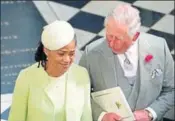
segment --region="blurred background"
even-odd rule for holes
[[[85,46],[99,38],[103,37],[105,31],[103,25],[104,19],[108,12],[112,10],[116,5],[126,3],[132,4],[134,6],[139,9],[141,17],[142,26],[141,31],[149,33],[160,36],[165,38],[167,42],[173,58],[175,57],[174,54],[174,1],[141,1],[137,0],[119,1],[87,1],[83,0],[75,1],[62,1],[56,0],[58,1],[1,1],[1,121],[7,121],[9,111],[12,99],[13,91],[15,83],[16,78],[20,70],[29,66],[34,63],[34,54],[40,40],[41,33],[42,27],[49,23],[50,23],[57,19],[65,20],[71,23],[75,29],[76,33],[77,33],[78,45],[75,63],[78,63],[80,57],[85,48]],[[165,116],[164,121],[174,121],[174,106]]]

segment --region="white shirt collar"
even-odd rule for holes
[[[139,39],[138,41],[139,36],[134,43],[133,42],[133,46],[132,44],[129,49],[125,52],[128,57],[129,60],[133,66],[133,69],[132,70],[128,70],[124,68],[124,61],[126,57],[125,58],[124,54],[117,54],[117,55],[119,59],[119,61],[121,65],[124,72],[124,75],[127,77],[131,77],[135,76],[137,72],[138,62],[138,43]]]

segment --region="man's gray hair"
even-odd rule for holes
[[[135,8],[128,4],[122,4],[118,6],[111,11],[106,17],[104,21],[104,24],[105,28],[108,21],[109,16],[110,17],[114,17],[114,18],[116,21],[125,25],[129,28],[128,34],[131,36],[134,36],[136,32],[138,32],[140,30],[141,22],[139,14],[140,12]]]

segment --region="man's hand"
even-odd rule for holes
[[[103,116],[102,121],[120,121],[121,120],[121,116],[120,116],[115,113],[107,113]]]
[[[151,121],[151,117],[149,117],[149,112],[145,110],[138,110],[134,112],[134,114],[136,121]]]

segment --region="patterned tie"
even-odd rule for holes
[[[132,64],[128,58],[127,54],[125,52],[124,54],[125,58],[124,63],[124,68],[128,70],[132,70],[133,69],[133,65]]]

